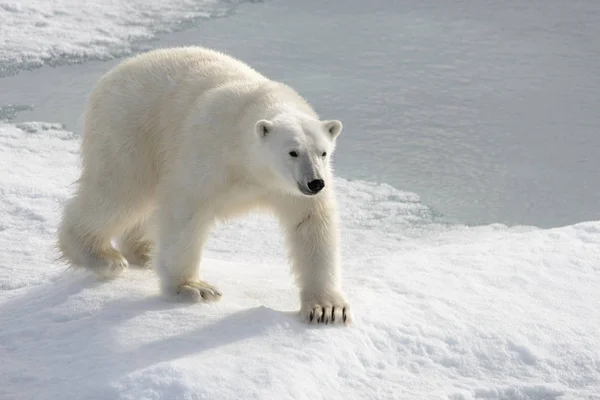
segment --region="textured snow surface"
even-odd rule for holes
[[[68,270],[54,261],[53,238],[61,207],[77,175],[78,138],[55,123],[0,124],[0,399],[404,399],[600,399],[600,221],[546,230],[495,225],[472,228],[440,225],[414,194],[400,192],[386,185],[337,180],[342,224],[344,283],[357,319],[353,327],[307,327],[296,318],[297,292],[289,275],[278,229],[272,217],[254,215],[219,226],[211,238],[203,263],[204,278],[221,289],[225,297],[215,305],[178,305],[158,296],[156,276],[150,271],[130,270],[116,281],[100,283],[82,271]]]
[[[91,1],[68,0],[50,1],[44,0],[0,1],[0,76],[15,72],[18,68],[38,66],[45,63],[51,64],[78,61],[89,59],[104,59],[131,53],[140,41],[152,39],[156,33],[180,28],[196,20],[223,16],[231,13],[242,0],[171,0],[167,1],[155,0],[113,0]]]

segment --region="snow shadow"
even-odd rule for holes
[[[195,313],[186,313],[181,324],[197,324],[199,328],[180,334],[172,334],[168,331],[178,331],[172,313],[182,312],[181,307],[203,307],[203,305],[181,305],[156,296],[142,297],[138,296],[114,298],[114,291],[95,290],[101,283],[91,276],[78,274],[67,274],[52,282],[45,284],[0,305],[0,358],[5,366],[0,366],[0,399],[23,398],[62,398],[67,395],[71,398],[101,399],[118,397],[113,384],[125,375],[167,361],[195,355],[253,337],[262,335],[278,324],[291,331],[304,329],[293,313],[276,311],[265,307],[257,307],[241,310],[217,319],[199,313],[195,323]],[[123,346],[121,342],[143,337],[146,330],[157,327],[155,317],[167,320],[164,331],[157,333],[158,339],[135,346]],[[144,321],[153,323],[153,327],[145,326]],[[28,385],[18,384],[28,380]],[[140,316],[142,320],[131,321]]]

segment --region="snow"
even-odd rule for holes
[[[46,63],[51,64],[80,61],[91,59],[107,59],[120,55],[128,54],[139,49],[143,42],[153,39],[157,33],[170,31],[188,26],[199,20],[229,15],[242,0],[221,1],[217,0],[171,0],[167,2],[158,0],[108,0],[89,2],[84,2],[77,0],[61,0],[57,2],[50,2],[43,0],[30,0],[26,2],[14,1],[0,1],[0,76],[11,74],[24,67],[34,67]]]
[[[204,278],[218,285],[225,297],[214,305],[179,305],[159,297],[156,276],[150,271],[130,269],[123,278],[103,283],[79,270],[70,270],[54,262],[53,235],[62,204],[77,173],[78,137],[57,124],[35,123],[0,125],[0,191],[0,323],[0,399],[46,399],[65,398],[108,399],[210,398],[231,399],[247,398],[496,399],[551,399],[600,398],[600,337],[596,334],[600,323],[600,222],[589,222],[553,229],[496,225],[474,227],[438,224],[414,194],[400,192],[387,185],[337,179],[343,228],[344,284],[353,306],[357,321],[349,328],[305,326],[294,314],[299,305],[284,257],[278,227],[270,216],[254,215],[218,226],[211,239],[203,263]]]
[[[132,268],[116,281],[100,282],[83,271],[69,269],[55,261],[54,236],[63,203],[71,193],[78,171],[78,131],[64,124],[82,110],[51,110],[46,121],[0,122],[0,400],[75,399],[465,399],[600,399],[600,219],[544,229],[532,226],[492,224],[477,226],[450,223],[422,203],[417,194],[400,191],[387,184],[337,178],[336,183],[340,205],[344,286],[356,317],[352,327],[311,327],[299,322],[297,290],[290,276],[278,227],[271,216],[252,215],[222,224],[213,232],[203,259],[203,278],[219,287],[224,296],[217,304],[181,305],[160,298],[154,272]],[[133,0],[89,2],[32,0],[25,2],[0,2],[0,76],[38,65],[109,58],[138,51],[159,32],[185,28],[198,19],[230,15],[240,2],[177,0],[166,2]],[[314,12],[320,22],[312,28],[323,33],[335,10],[340,10],[339,37],[355,32],[364,3],[348,1],[354,12],[330,1],[320,9],[273,0],[279,8],[248,10],[257,26],[241,25],[238,32],[212,33],[223,46],[254,54],[263,45],[264,67],[297,83],[322,102],[321,107],[335,107],[344,121],[363,107],[374,117],[363,125],[369,133],[387,129],[385,118],[390,103],[408,105],[412,100],[390,90],[380,102],[374,88],[360,105],[353,96],[370,88],[368,80],[352,88],[321,65],[289,77],[286,72],[298,56],[290,51],[288,64],[268,65],[269,60],[292,42],[283,31],[295,38]],[[372,62],[377,74],[396,71],[396,61],[380,49],[358,67],[360,52],[343,68],[363,74]],[[41,108],[51,102],[61,104],[63,92],[88,91],[91,77],[75,77],[83,82],[39,88]],[[422,15],[420,6],[402,16],[414,29],[431,30],[431,41],[444,35]],[[0,117],[9,120],[31,106],[0,103]],[[316,60],[327,51],[315,45],[331,46],[321,34],[307,39]],[[259,26],[279,42],[268,47],[250,33]],[[345,41],[354,46],[363,35],[364,44],[380,35],[375,28]],[[389,134],[381,144],[400,149],[393,157],[406,153],[395,136]],[[487,13],[487,2],[480,2],[481,14],[493,19],[503,12]],[[529,13],[505,11],[514,19],[527,21]],[[443,10],[461,14],[466,8],[441,8],[438,17],[444,21]],[[390,33],[397,23],[392,16],[383,20]],[[579,179],[593,181],[593,176],[582,166]],[[582,29],[580,46],[593,46]],[[48,76],[41,74],[29,83],[34,88]],[[437,96],[444,80],[427,89]],[[286,8],[295,19],[277,19]],[[380,20],[369,14],[366,24],[373,27]],[[380,2],[381,14],[394,2]],[[367,170],[370,164],[359,159],[354,161]],[[246,32],[238,44],[231,38]],[[418,68],[412,61],[401,68]],[[359,155],[360,145],[350,149]]]

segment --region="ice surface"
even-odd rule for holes
[[[232,16],[204,21],[191,29],[159,36],[148,46],[203,45],[219,49],[244,60],[269,76],[293,85],[314,104],[321,116],[343,120],[344,128],[336,156],[336,172],[345,177],[387,183],[399,189],[418,193],[423,202],[450,220],[471,224],[501,223],[556,227],[599,218],[600,186],[597,173],[600,169],[600,84],[598,38],[600,34],[600,2],[596,0],[507,0],[500,2],[488,0],[328,0],[276,1],[240,5]],[[30,105],[34,110],[17,114],[19,123],[33,120],[62,122],[72,131],[80,133],[78,121],[87,94],[97,79],[117,62],[92,62],[60,68],[40,68],[0,80],[0,105]],[[19,36],[25,49],[38,37]]]
[[[131,53],[142,40],[151,40],[156,33],[181,28],[199,19],[212,18],[229,15],[242,0],[171,0],[167,1],[153,0],[108,0],[89,2],[74,0],[47,1],[43,0],[24,1],[0,1],[0,76],[16,72],[19,68],[38,66],[44,63],[56,64],[94,59],[105,59],[120,55]]]
[[[288,272],[278,229],[272,217],[255,215],[219,226],[211,238],[203,265],[204,278],[218,285],[225,297],[215,305],[183,306],[166,301],[158,295],[156,278],[151,271],[129,270],[123,278],[103,284],[81,271],[68,270],[54,262],[53,236],[62,203],[73,189],[68,186],[77,176],[78,138],[57,124],[31,123],[18,125],[0,124],[0,357],[0,399],[72,399],[199,399],[203,398],[388,399],[594,399],[600,392],[600,307],[600,221],[547,230],[496,225],[474,228],[440,225],[416,196],[384,185],[338,179],[343,241],[344,283],[358,319],[352,328],[309,328],[296,318],[297,294]]]

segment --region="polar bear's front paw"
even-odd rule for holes
[[[194,281],[189,281],[179,287],[177,291],[177,301],[184,303],[193,303],[203,301],[219,301],[222,295],[220,291],[215,287],[201,280],[192,280]]]
[[[349,305],[342,294],[336,293],[319,296],[315,296],[314,298],[302,301],[302,305],[300,313],[304,321],[310,324],[343,324],[348,325],[352,323],[353,316]]]

